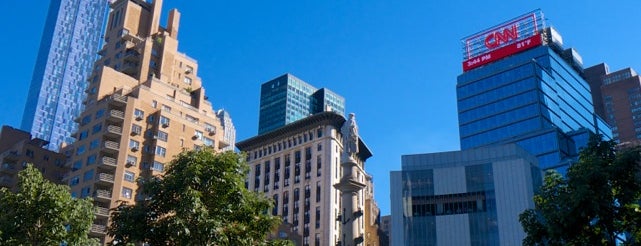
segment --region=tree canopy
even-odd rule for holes
[[[99,243],[94,239],[89,239],[87,235],[94,219],[92,200],[88,199],[76,199],[71,196],[68,186],[55,184],[43,178],[42,173],[29,164],[26,168],[18,173],[17,194],[5,188],[0,189],[0,245],[59,245],[64,242],[70,245],[90,245]]]
[[[232,152],[216,153],[210,147],[205,149],[184,151],[173,160],[162,177],[151,177],[138,180],[147,199],[131,204],[123,203],[113,211],[111,225],[108,232],[114,239],[113,243],[128,243],[145,242],[155,245],[266,245],[266,236],[281,220],[267,213],[272,204],[271,200],[260,194],[248,191],[245,187],[245,180],[248,169],[243,156]]]
[[[637,147],[617,150],[615,141],[603,141],[600,135],[595,135],[590,138],[588,146],[581,150],[578,162],[572,165],[569,169],[566,178],[554,171],[548,171],[545,176],[543,185],[534,199],[535,209],[527,210],[520,215],[520,221],[527,235],[523,241],[524,245],[616,245],[620,243],[627,245],[637,245],[641,243],[641,211],[638,206],[641,199],[641,148]]]

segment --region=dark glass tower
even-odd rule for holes
[[[57,150],[62,142],[73,143],[71,135],[76,129],[76,123],[72,120],[79,115],[82,110],[87,78],[97,57],[96,52],[100,49],[102,29],[110,0],[53,0],[50,4],[43,34],[34,70],[21,126],[23,130],[30,131],[33,136],[50,142],[48,149]]]
[[[582,76],[583,72],[581,58],[574,49],[563,49],[560,36],[554,29],[545,27],[541,12],[534,12],[534,21],[528,29],[531,35],[526,39],[517,39],[503,47],[480,56],[489,56],[505,55],[505,57],[470,68],[457,78],[457,97],[461,148],[465,150],[481,146],[509,143],[515,143],[537,157],[542,169],[556,168],[562,172],[576,159],[579,149],[587,143],[590,132],[602,134],[607,138],[611,138],[611,132],[608,125],[594,113],[589,85]],[[505,34],[500,27],[494,33],[483,32],[486,46],[499,39],[499,34]],[[535,44],[518,51],[519,44],[528,41]],[[524,24],[518,23],[513,25],[523,29]],[[510,41],[507,34],[500,37]],[[523,33],[511,36],[524,37]],[[504,30],[510,30],[508,25]]]
[[[334,111],[344,116],[345,108],[345,101],[343,97],[325,88],[318,89],[298,78],[290,74],[285,74],[261,85],[261,92],[258,135],[262,134],[278,128],[316,113],[327,111]]]

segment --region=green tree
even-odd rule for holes
[[[0,189],[0,245],[60,245],[63,241],[70,245],[87,245],[98,244],[97,240],[88,238],[88,234],[94,218],[92,201],[88,199],[75,199],[70,195],[68,186],[55,184],[45,180],[40,172],[30,164],[26,168],[18,173],[18,192],[14,193],[5,188]]]
[[[627,245],[636,245],[641,244],[641,211],[638,204],[641,199],[641,148],[637,147],[618,150],[614,141],[603,141],[600,135],[592,135],[586,148],[582,149],[578,162],[572,165],[568,170],[567,178],[554,171],[548,171],[545,176],[543,185],[534,198],[535,208],[524,211],[520,216],[520,221],[527,235],[523,241],[524,245],[616,245],[620,243]]]
[[[232,152],[216,153],[209,147],[199,150],[184,151],[171,162],[162,178],[154,177],[139,180],[143,192],[150,198],[131,205],[124,202],[112,212],[112,223],[108,232],[114,239],[113,244],[122,243],[148,242],[153,245],[265,245],[267,233],[280,223],[280,219],[267,213],[273,202],[262,195],[247,190],[244,183],[248,167],[244,160],[243,156]]]

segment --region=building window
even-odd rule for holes
[[[142,131],[142,127],[138,125],[134,124],[132,124],[132,130],[131,128],[132,135],[140,135]]]
[[[161,172],[164,171],[164,164],[157,161],[154,161],[153,166],[152,164],[151,169],[157,171]]]
[[[71,168],[72,171],[76,171],[80,169],[81,169],[83,164],[81,160],[78,160],[74,162],[72,166],[72,170]]]
[[[159,130],[157,133],[157,136],[156,136],[158,140],[162,141],[167,142],[168,136],[169,135],[165,132]]]
[[[86,148],[87,147],[83,145],[81,146],[80,146],[77,148],[76,155],[78,155],[78,156],[83,154],[85,152]],[[30,157],[33,157],[33,155],[32,153]]]
[[[126,161],[126,165],[131,166],[135,166],[137,163],[137,157],[130,155],[128,155]]]
[[[87,157],[86,165],[89,166],[95,164],[97,159],[97,155],[95,154],[93,154]]]
[[[78,184],[79,184],[80,180],[79,176],[77,175],[73,177],[70,180],[70,186],[72,187]]]
[[[160,146],[156,146],[156,155],[163,157],[165,157],[166,153],[166,149],[165,148]]]
[[[171,107],[168,106],[163,104],[161,108],[161,110],[169,112],[171,112]]]
[[[81,121],[80,125],[83,126],[89,123],[90,121],[91,123],[91,116],[87,115],[88,116],[84,116]]]
[[[140,143],[139,142],[134,140],[130,140],[129,143],[129,147],[132,151],[136,151],[139,150],[140,146]]]
[[[320,207],[318,206],[316,207],[315,220],[315,228],[320,228]],[[318,234],[317,235],[318,237]]]
[[[162,116],[160,118],[160,123],[162,127],[168,127],[170,122],[170,119],[166,117]]]
[[[203,143],[206,147],[207,146],[213,147],[215,143],[214,140],[206,137],[203,137]]]
[[[124,180],[130,182],[134,182],[135,180],[135,173],[129,171],[125,171],[124,176]]]
[[[88,131],[86,130],[81,132],[80,131],[78,138],[79,141],[86,139],[88,136]]]
[[[202,140],[203,138],[203,132],[198,130],[195,130],[194,137],[194,139],[198,140]]]
[[[83,182],[85,182],[93,179],[94,175],[94,170],[92,169],[90,170],[85,172],[83,176]]]
[[[144,111],[143,111],[139,109],[135,109],[134,111],[134,115],[136,120],[142,120],[144,117]]]
[[[316,202],[320,202],[321,200],[321,182],[319,182],[321,181],[317,182],[316,193]]]
[[[151,104],[152,107],[155,108],[157,107],[157,101],[155,100],[153,100]]]
[[[96,113],[95,115],[95,119],[99,119],[100,118],[104,115],[105,111],[105,109],[99,109]]]
[[[100,139],[95,139],[90,142],[89,149],[92,150],[98,148],[100,145]]]
[[[318,155],[317,158],[317,177],[320,177],[321,175],[322,166],[322,162],[321,155]]]
[[[192,79],[186,76],[184,78],[184,83],[188,85],[191,85],[192,83]]]
[[[121,196],[125,198],[130,199],[132,198],[132,189],[125,187],[123,187],[122,190]]]
[[[97,123],[99,124],[94,125],[92,129],[91,130],[91,134],[95,134],[101,131],[99,130],[102,130],[102,123]]]

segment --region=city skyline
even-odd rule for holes
[[[221,95],[212,91],[214,108],[222,108],[229,112],[237,129],[237,139],[245,139],[257,133],[260,84],[284,73],[292,73],[319,87],[329,88],[346,98],[346,113],[353,112],[358,116],[361,134],[368,137],[368,144],[374,155],[368,162],[368,172],[374,176],[376,199],[383,215],[389,214],[389,170],[400,170],[400,155],[407,154],[459,150],[455,92],[456,76],[462,72],[460,42],[462,38],[517,15],[540,7],[545,13],[549,24],[556,27],[567,41],[566,46],[576,48],[582,56],[586,67],[606,61],[613,71],[628,67],[641,70],[641,62],[637,58],[641,35],[632,32],[634,23],[626,21],[641,4],[630,0],[615,6],[590,0],[578,6],[551,1],[520,3],[502,3],[499,10],[490,2],[471,3],[462,1],[443,3],[414,2],[401,4],[380,1],[341,3],[319,3],[309,4],[293,2],[282,5],[267,3],[250,3],[204,2],[165,0],[163,16],[173,7],[183,12],[180,50],[199,60],[201,76],[207,87],[233,92]],[[8,14],[0,18],[6,23],[22,23],[8,26],[0,42],[3,47],[20,47],[6,51],[13,60],[4,60],[2,69],[7,87],[0,95],[0,106],[6,109],[0,116],[0,123],[19,127],[49,1],[40,0],[33,2],[3,1],[0,5]],[[30,15],[17,14],[28,7]],[[607,33],[617,33],[617,41]],[[202,27],[208,27],[209,32],[202,33]]]

